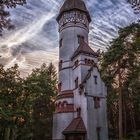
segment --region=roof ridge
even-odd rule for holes
[[[77,125],[78,130],[79,128],[80,123],[83,123],[83,121],[81,117],[79,117],[79,121]]]
[[[78,118],[74,118],[68,126],[64,129],[63,134],[72,133],[80,133],[78,132],[82,133],[86,133],[86,130],[84,122],[82,118],[80,117],[76,117]],[[81,123],[81,127],[80,125]]]
[[[98,56],[97,53],[93,52],[95,51],[93,50],[92,49],[85,41],[81,41],[80,44],[72,56],[71,59],[75,58],[79,53],[84,53],[96,56]]]

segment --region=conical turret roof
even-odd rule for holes
[[[83,0],[65,0],[65,1],[60,10],[59,14],[57,18],[57,22],[58,21],[62,14],[65,12],[76,9],[84,12],[87,14],[89,22],[91,21],[91,18],[89,13]]]

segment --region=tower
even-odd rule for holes
[[[61,8],[57,18],[57,21],[59,25],[59,75],[58,94],[56,99],[55,106],[56,110],[53,116],[53,140],[108,140],[107,122],[106,109],[106,88],[100,76],[97,63],[98,61],[98,57],[97,53],[92,50],[89,46],[88,43],[89,23],[91,22],[91,18],[89,13],[86,7],[84,2],[81,0],[65,0],[65,1]]]

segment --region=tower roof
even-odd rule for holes
[[[59,14],[57,18],[57,22],[61,16],[64,12],[70,11],[75,9],[85,12],[87,15],[89,22],[91,21],[91,18],[89,13],[83,0],[65,0],[65,1],[60,10]]]
[[[75,133],[86,133],[86,129],[83,121],[81,117],[79,117],[72,120],[72,121],[68,126],[63,132],[63,134],[69,134],[72,133],[70,134]]]
[[[74,58],[81,53],[89,54],[94,56],[98,56],[98,54],[93,51],[88,45],[85,41],[81,41],[80,45],[79,46],[72,56],[71,60],[72,59]]]

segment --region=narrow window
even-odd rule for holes
[[[97,140],[101,140],[100,137],[101,127],[98,127],[96,128],[97,132]]]
[[[79,45],[83,40],[84,42],[84,36],[79,35],[76,37],[78,37],[78,41]]]
[[[77,59],[75,62],[75,66],[77,67],[79,62]]]
[[[85,58],[85,64],[89,63],[88,62],[87,58],[86,60]]]
[[[58,86],[58,92],[61,92],[62,83],[59,83]]]
[[[79,88],[78,87],[78,76],[75,80],[75,89]]]
[[[81,115],[81,108],[79,108],[81,107],[77,108],[77,117],[80,117]]]
[[[98,84],[97,80],[97,76],[94,76],[94,82],[96,86]]]
[[[94,97],[94,108],[96,109],[100,108],[100,98],[98,97]]]
[[[94,65],[94,60],[92,60],[92,65]]]
[[[91,64],[91,60],[89,58],[88,60],[88,64]]]
[[[62,65],[63,61],[61,60],[60,59],[59,66],[59,70],[61,70],[62,69]]]
[[[63,39],[60,39],[59,44],[60,49],[62,47],[62,43]]]

